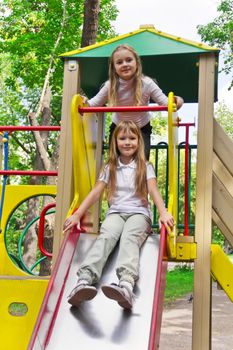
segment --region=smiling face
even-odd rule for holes
[[[117,147],[120,154],[120,156],[121,162],[125,164],[130,162],[134,157],[136,152],[138,151],[139,142],[138,141],[138,136],[135,134],[131,132],[121,130],[117,136]]]
[[[130,80],[135,74],[137,70],[137,62],[135,57],[134,54],[127,49],[123,48],[116,51],[113,56],[113,64],[116,72],[119,77],[124,80]]]

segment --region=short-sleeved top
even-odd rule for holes
[[[135,183],[136,163],[134,160],[130,163],[126,165],[121,163],[118,158],[118,163],[116,175],[116,191],[114,195],[109,204],[109,208],[106,215],[113,213],[138,213],[143,214],[147,216],[152,219],[152,215],[149,203],[143,203],[142,199],[137,196],[135,192]],[[107,185],[109,182],[109,167],[107,164],[99,176],[99,181],[104,181]],[[154,169],[151,163],[147,162],[146,167],[146,174],[147,180],[151,179],[156,177]]]
[[[167,106],[168,102],[168,98],[163,92],[153,79],[143,75],[142,80],[142,105],[147,106],[151,99],[158,104]],[[119,84],[117,92],[117,106],[132,106],[135,104],[134,99],[135,94],[134,89],[134,77],[129,80],[124,80],[119,77]],[[152,114],[151,112],[117,112],[112,114],[112,121],[117,125],[120,121],[127,120],[132,120],[141,128],[147,124],[148,124],[151,118]],[[94,107],[98,106],[102,106],[107,103],[108,99],[108,92],[110,87],[110,83],[111,82],[107,81],[100,90],[97,95],[88,101],[89,106]]]

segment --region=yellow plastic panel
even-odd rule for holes
[[[1,349],[6,350],[26,350],[29,342],[43,298],[48,284],[48,280],[18,279],[13,280],[11,279],[0,279],[0,313],[1,325],[0,329]],[[9,306],[13,303],[22,303],[27,305],[28,311],[22,316],[20,316],[20,310],[18,310],[18,315],[12,316],[9,312]]]
[[[97,117],[93,114],[88,113],[81,115],[78,110],[79,108],[84,106],[82,98],[80,95],[75,95],[72,100],[71,107],[72,140],[73,163],[74,173],[74,198],[67,216],[69,216],[78,206],[92,189],[96,180],[96,154],[97,136],[98,122]],[[88,216],[83,221],[87,222],[89,229],[92,225],[92,218]]]
[[[179,261],[193,261],[195,258],[196,260],[196,244],[194,241],[194,237],[192,236],[178,236],[176,240],[176,253],[177,255],[176,260]]]
[[[85,141],[82,117],[78,112],[78,108],[83,106],[83,101],[81,95],[75,95],[72,100],[71,107],[71,113],[72,135],[72,148],[73,158],[74,180],[74,198],[67,216],[68,216],[72,213],[91,190],[91,183],[88,163],[86,146],[85,145]]]
[[[83,117],[83,126],[85,141],[86,150],[87,154],[88,164],[90,171],[90,178],[92,188],[95,184],[96,180],[96,151],[97,145],[98,123],[98,115],[97,115],[93,113],[85,113]]]
[[[177,114],[175,113],[176,107],[174,103],[174,94],[170,91],[168,98],[168,140],[169,170],[169,193],[168,197],[169,199],[168,206],[168,210],[173,216],[176,224],[177,224],[177,211],[178,213],[177,204],[177,177],[178,147]],[[176,225],[175,225],[172,231],[169,233],[167,241],[168,254],[169,258],[176,258]]]
[[[17,267],[8,256],[5,246],[3,234],[5,230],[6,224],[10,216],[18,205],[28,199],[34,196],[47,195],[55,196],[56,192],[56,186],[32,185],[7,185],[5,191],[5,196],[2,217],[1,226],[2,230],[2,234],[0,234],[0,275],[5,275],[22,276],[29,275]],[[1,192],[1,186],[0,189]]]
[[[213,244],[211,246],[211,273],[213,277],[225,291],[231,301],[233,302],[233,264],[224,252],[219,245]]]

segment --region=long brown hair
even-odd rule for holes
[[[122,50],[126,50],[130,51],[133,55],[136,61],[137,68],[135,73],[134,84],[134,93],[135,99],[134,103],[137,107],[137,105],[141,105],[142,91],[142,67],[140,58],[136,51],[135,52],[134,48],[126,44],[122,44],[122,45],[117,46],[112,53],[109,60],[109,78],[110,86],[108,96],[108,101],[110,106],[116,106],[117,104],[117,91],[119,84],[119,77],[117,73],[116,72],[114,65],[114,54],[118,51]]]
[[[134,159],[136,163],[135,186],[135,193],[143,200],[147,200],[148,192],[147,188],[146,171],[146,162],[144,152],[144,144],[140,129],[133,121],[121,121],[117,126],[114,131],[112,137],[109,152],[109,158],[107,163],[109,167],[110,176],[109,183],[107,190],[107,197],[109,201],[114,194],[116,190],[116,171],[118,163],[118,158],[120,155],[117,145],[117,138],[120,132],[128,134],[133,133],[138,139],[138,147],[137,151],[134,156]]]

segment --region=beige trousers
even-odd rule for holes
[[[116,266],[116,273],[120,282],[125,281],[130,282],[133,286],[139,275],[139,266],[140,248],[151,232],[151,222],[150,218],[142,214],[114,213],[107,215],[101,226],[99,235],[95,242],[89,251],[85,259],[82,263],[77,273],[79,280],[83,279],[87,280],[89,284],[94,284],[98,282],[102,274],[102,271],[110,254],[113,250],[119,240],[119,251]]]

